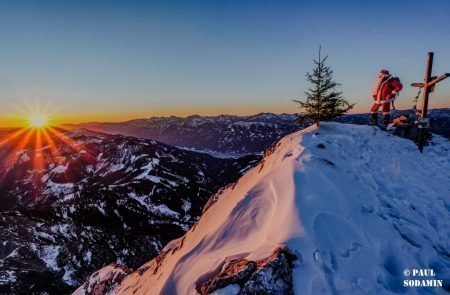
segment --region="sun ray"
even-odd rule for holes
[[[83,152],[83,156],[79,158],[83,166],[90,164],[96,157],[92,151],[85,146],[87,145],[77,143],[76,141],[62,132],[52,127],[47,128],[48,132],[63,143],[64,143],[73,151],[78,154]],[[69,168],[68,173],[64,173],[64,180],[69,182],[73,182],[76,180]]]
[[[57,165],[67,165],[68,161],[60,152],[57,148],[55,141],[51,137],[54,136],[58,137],[59,132],[57,133],[53,131],[49,128],[43,130],[43,134],[46,140],[50,143],[50,147],[52,152],[52,158],[53,162]],[[63,174],[63,178],[65,182],[73,182],[74,178],[69,169],[68,171]],[[69,146],[71,146],[70,143]]]
[[[15,164],[20,154],[25,148],[29,143],[30,139],[34,132],[32,129],[26,129],[26,134],[19,140],[17,144],[14,144],[12,149],[8,154],[4,162],[5,168],[7,168]]]
[[[34,156],[33,159],[33,169],[37,170],[38,173],[41,173],[44,167],[44,155],[42,141],[42,130],[40,129],[36,129],[34,130],[35,136]]]
[[[13,140],[28,130],[27,128],[20,128],[20,129],[13,131],[9,134],[4,137],[0,142],[0,147],[4,145],[5,145]]]
[[[65,134],[66,130],[51,126],[42,118],[36,118],[32,116],[28,116],[29,127],[16,130],[0,139],[0,146],[6,147],[8,152],[0,163],[0,183],[4,181],[8,174],[9,169],[17,163],[24,165],[33,171],[33,179],[35,184],[41,186],[45,184],[42,181],[42,174],[51,162],[57,165],[63,165],[67,164],[67,159],[62,155],[65,155],[65,149],[69,148],[73,152],[81,154],[78,161],[89,163],[95,158],[94,153],[88,149],[84,142],[80,142]],[[74,178],[68,170],[60,181],[73,181]]]
[[[65,165],[67,161],[61,154],[57,147],[56,143],[55,142],[52,137],[56,134],[50,134],[50,132],[49,128],[47,128],[42,130],[42,133],[44,137],[44,139],[48,144],[50,148],[51,155],[50,156],[52,160],[52,162],[56,164],[57,165]],[[72,180],[68,178],[66,174],[64,174],[64,179],[66,182],[70,182]]]
[[[57,138],[65,143],[72,149],[76,152],[78,153],[82,151],[85,151],[90,158],[95,158],[94,154],[87,146],[78,144],[78,143],[68,136],[66,135],[62,132],[57,130],[53,127],[49,126],[48,129],[50,133],[53,132],[53,133]]]
[[[80,147],[80,145],[75,141],[71,138],[63,133],[50,126],[49,128],[48,126],[49,131],[54,133],[56,137],[65,143],[74,150],[74,151],[79,152],[83,150],[86,150],[87,153],[88,151],[83,147],[85,146]]]
[[[51,152],[52,155],[59,155],[59,152],[56,146],[56,144],[49,134],[48,128],[44,128],[42,131],[43,136],[46,143],[49,145]]]

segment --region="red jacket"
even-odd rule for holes
[[[387,103],[395,100],[395,98],[399,91],[403,90],[403,86],[400,81],[399,78],[390,76],[386,78],[378,81],[378,79],[376,82],[373,93],[373,98],[376,102],[377,103],[381,104],[382,103]]]

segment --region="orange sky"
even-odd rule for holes
[[[68,124],[88,122],[120,122],[134,119],[147,118],[159,116],[177,116],[184,117],[195,114],[202,115],[217,115],[224,114],[247,115],[251,115],[263,112],[284,113],[294,113],[299,111],[293,102],[289,107],[284,106],[274,107],[270,107],[262,105],[258,107],[252,106],[214,108],[197,108],[193,109],[181,108],[162,109],[154,110],[125,110],[121,113],[113,112],[108,112],[100,110],[90,110],[82,113],[58,112],[50,111],[46,113],[49,117],[50,123],[54,125],[63,124]],[[27,118],[31,112],[22,111],[20,114],[9,114],[0,118],[0,127],[22,127],[27,125]],[[368,111],[367,105],[357,106],[349,113],[364,113]],[[397,109],[406,109],[411,106],[403,100],[403,103],[399,103]],[[446,107],[447,104],[439,102],[432,104],[431,108],[437,108]]]

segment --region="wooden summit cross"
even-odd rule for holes
[[[412,83],[411,86],[423,88],[423,94],[422,109],[419,115],[420,117],[418,121],[419,134],[418,143],[419,149],[422,154],[425,142],[425,138],[424,135],[425,131],[429,126],[429,118],[427,117],[429,97],[429,94],[433,92],[436,84],[450,76],[450,73],[447,73],[438,77],[432,77],[432,70],[434,53],[429,51],[425,78],[423,83]]]

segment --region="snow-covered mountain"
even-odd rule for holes
[[[90,273],[112,262],[123,263],[135,268],[155,256],[167,242],[182,235],[199,217],[205,204],[211,195],[221,187],[237,180],[247,169],[256,164],[260,157],[252,156],[225,159],[175,148],[158,142],[117,135],[102,134],[86,130],[73,130],[67,133],[63,130],[27,132],[19,130],[0,138],[0,294],[38,294],[45,291],[50,294],[66,294],[84,281]]]
[[[320,127],[314,126],[287,136],[267,152],[262,162],[244,175],[236,184],[220,191],[212,198],[199,221],[181,238],[168,243],[158,256],[134,271],[120,265],[111,265],[96,272],[73,294],[197,294],[353,294],[431,293],[440,294],[450,291],[450,255],[449,250],[450,222],[450,142],[436,135],[432,144],[421,155],[411,141],[393,136],[374,127],[324,122]],[[404,280],[431,279],[444,287],[419,288],[405,287]],[[413,277],[413,269],[433,269],[436,277]]]
[[[184,118],[176,117],[157,117],[117,123],[90,123],[67,126],[69,127],[84,128],[114,134],[120,134],[142,138],[157,140],[164,143],[176,146],[229,154],[246,154],[262,152],[282,137],[300,129],[296,121],[297,115],[287,114],[280,114],[262,113],[257,115],[247,116],[222,115],[218,116],[203,116],[195,115]]]

